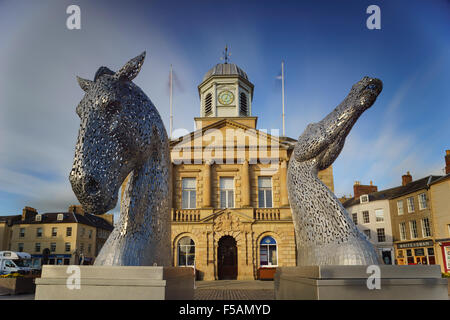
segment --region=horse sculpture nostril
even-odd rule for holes
[[[98,192],[99,188],[99,185],[97,181],[93,178],[88,178],[87,177],[85,186],[84,188],[86,193],[90,194],[94,194]]]

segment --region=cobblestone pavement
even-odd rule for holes
[[[217,281],[197,281],[194,297],[195,300],[273,300],[274,298],[273,281],[266,281],[252,280],[248,281],[232,280],[219,280]]]

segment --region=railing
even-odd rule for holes
[[[200,210],[198,209],[180,209],[178,210],[172,210],[172,221],[188,222],[193,221],[199,221],[200,219]]]
[[[280,209],[278,208],[256,208],[254,209],[253,218],[256,220],[280,220]]]

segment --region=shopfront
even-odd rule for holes
[[[434,242],[431,240],[424,241],[419,241],[403,243],[396,243],[396,260],[398,265],[412,265],[419,264],[428,265],[432,265],[436,264],[436,259],[434,249]]]
[[[450,272],[450,242],[443,242],[439,245],[441,246],[443,261],[445,272]]]
[[[48,255],[48,260],[47,264],[52,265],[69,265],[70,263],[71,254],[52,254]],[[43,256],[44,255],[38,254],[36,255],[32,255],[32,266],[35,268],[40,268],[42,264]]]

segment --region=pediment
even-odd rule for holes
[[[226,225],[228,223],[250,223],[254,222],[254,219],[245,214],[240,212],[235,209],[224,209],[217,211],[208,216],[201,220],[199,221],[202,222],[209,222],[222,223]]]

